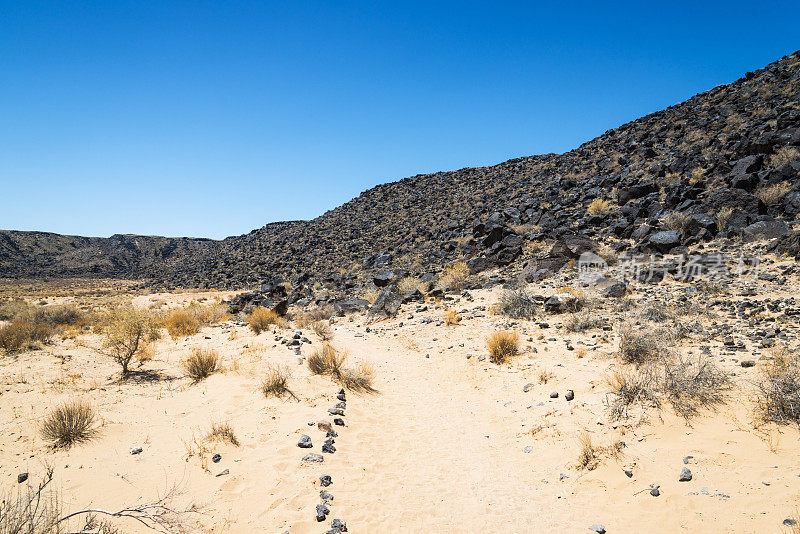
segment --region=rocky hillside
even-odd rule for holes
[[[433,274],[454,261],[466,260],[474,272],[496,265],[521,265],[532,256],[530,243],[563,235],[581,235],[612,243],[616,248],[664,252],[712,238],[754,231],[784,233],[800,211],[800,52],[796,52],[730,84],[718,86],[684,102],[613,129],[567,153],[523,157],[492,166],[414,176],[372,188],[351,201],[310,221],[273,223],[245,235],[217,241],[115,236],[106,240],[13,232],[0,233],[0,276],[96,274],[143,278],[164,286],[243,288],[269,281],[292,281],[297,288],[319,282],[342,291],[360,284],[381,268],[396,276]]]

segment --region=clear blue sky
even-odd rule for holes
[[[501,162],[512,157],[569,150],[611,128],[680,101],[760,67],[800,47],[800,8],[796,2],[598,2],[594,4],[545,2],[255,2],[237,1],[217,2],[45,2],[0,0],[0,228],[102,236],[123,233],[220,237],[245,233],[270,221],[313,218],[373,186],[415,174]]]

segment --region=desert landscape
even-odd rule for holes
[[[87,237],[8,229],[0,233],[0,534],[195,532],[209,533],[542,532],[754,532],[800,532],[800,50],[729,83],[609,131],[569,152],[516,158],[497,165],[418,175],[377,186],[312,220],[274,222],[244,235],[215,239],[127,235]]]

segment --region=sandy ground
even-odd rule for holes
[[[736,389],[716,412],[705,411],[689,425],[666,406],[648,411],[646,421],[612,422],[608,415],[606,376],[615,364],[615,336],[597,329],[583,334],[564,334],[556,317],[545,330],[534,322],[511,320],[485,311],[497,300],[498,290],[473,292],[474,300],[404,306],[398,317],[366,328],[361,317],[336,319],[334,345],[349,352],[349,360],[374,363],[376,394],[347,393],[346,427],[337,427],[336,454],[324,454],[324,463],[301,463],[307,452],[319,453],[325,433],[308,423],[333,420],[326,410],[334,405],[339,387],[328,377],[315,376],[270,332],[255,336],[240,322],[211,326],[184,340],[159,340],[155,359],[144,366],[154,375],[119,383],[117,367],[94,350],[101,340],[92,333],[13,357],[0,358],[0,483],[13,490],[19,472],[30,472],[33,481],[50,465],[66,510],[93,507],[109,509],[154,499],[175,484],[182,492],[173,501],[178,508],[194,504],[203,508],[184,517],[188,532],[326,532],[333,517],[346,521],[350,532],[589,532],[590,525],[603,524],[609,533],[670,532],[781,532],[781,521],[796,514],[800,484],[800,444],[796,427],[753,429],[749,396],[758,368],[741,369],[733,358],[720,356],[720,365],[735,371]],[[90,400],[102,419],[96,438],[70,449],[53,451],[39,435],[39,424],[45,411],[68,399]],[[486,360],[485,335],[512,326],[522,335],[524,353],[509,366],[497,366]],[[180,362],[195,346],[214,347],[222,356],[224,370],[195,385],[185,376]],[[595,445],[607,447],[620,440],[626,444],[617,455],[607,455],[594,471],[578,468],[579,434],[589,432]],[[291,371],[290,388],[297,398],[265,398],[258,389],[268,365],[286,365]],[[230,422],[241,446],[202,442],[213,422]],[[330,514],[326,523],[315,522],[322,473],[332,476]],[[449,327],[440,320],[446,305],[461,312],[462,323]],[[184,295],[137,296],[140,306],[159,299],[177,303]],[[306,356],[322,342],[308,330],[302,332],[313,341],[301,349]],[[299,449],[296,442],[303,433],[312,437],[313,449]],[[146,532],[130,521],[119,523],[122,532]],[[692,481],[677,481],[683,466],[692,469]],[[188,454],[195,441],[205,445],[203,454]],[[650,485],[660,485],[660,497],[650,496]],[[563,397],[570,388],[576,396],[570,403]],[[143,447],[142,454],[129,454],[132,447]],[[215,452],[223,458],[216,464],[210,460]],[[540,384],[543,371],[551,378]]]

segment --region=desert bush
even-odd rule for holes
[[[518,290],[506,291],[501,295],[500,300],[494,309],[499,313],[514,318],[531,320],[535,318],[538,310],[538,305],[534,299],[534,295],[523,288]]]
[[[324,341],[330,341],[333,337],[333,330],[328,322],[323,320],[313,322],[312,329],[316,335]]]
[[[536,256],[546,251],[547,247],[547,243],[543,240],[533,240],[525,243],[523,250],[526,255],[531,256]]]
[[[1,302],[0,303],[0,321],[10,321],[27,312],[31,309],[31,306],[24,300],[20,298],[14,298]]]
[[[647,369],[638,369],[634,370],[624,369],[615,369],[611,375],[606,378],[613,400],[608,402],[612,418],[616,420],[628,417],[628,408],[633,405],[638,405],[645,409],[648,405],[659,405],[655,385],[654,375]]]
[[[38,323],[47,323],[56,326],[73,325],[82,321],[85,315],[82,311],[71,305],[55,305],[38,309],[33,314],[33,322]]]
[[[374,367],[370,364],[366,362],[359,362],[355,367],[342,369],[335,378],[341,385],[349,390],[355,391],[370,392],[375,391],[372,385],[374,374]]]
[[[663,224],[667,229],[679,232],[683,232],[690,218],[688,213],[677,211],[675,211],[668,214],[663,220]]]
[[[760,199],[767,205],[775,204],[781,201],[792,189],[792,185],[789,181],[782,182],[769,185],[759,186],[753,194]]]
[[[95,432],[94,426],[96,418],[94,410],[90,405],[79,401],[74,401],[64,404],[49,413],[43,422],[41,432],[43,437],[57,447],[68,447],[91,438]]]
[[[590,215],[598,215],[603,216],[607,215],[613,211],[613,205],[608,201],[600,198],[596,198],[587,206],[587,213]]]
[[[11,492],[0,496],[0,534],[61,534],[67,531],[59,526],[60,511],[61,507],[57,495],[49,490],[48,485],[52,480],[53,472],[49,467],[44,479],[35,487],[29,483],[23,488],[19,488],[14,496]]]
[[[605,318],[593,316],[590,312],[571,314],[564,322],[564,326],[567,332],[578,333],[584,332],[591,329],[602,328],[606,323]]]
[[[775,168],[800,160],[800,151],[796,147],[786,146],[779,149],[767,159],[767,168]]]
[[[193,349],[191,355],[182,363],[187,374],[193,381],[198,382],[206,378],[212,374],[217,370],[219,363],[219,355],[215,350],[211,349],[198,348]]]
[[[600,257],[605,261],[607,265],[612,266],[617,264],[618,260],[618,254],[614,250],[614,249],[607,245],[603,245],[597,250],[596,254]]]
[[[427,289],[427,284],[419,279],[419,278],[408,276],[401,279],[398,283],[398,289],[401,294],[411,293],[418,290],[424,294]]]
[[[452,290],[458,290],[462,288],[469,275],[469,267],[463,262],[460,261],[455,263],[446,269],[445,270],[440,279],[441,284],[445,287]]]
[[[129,366],[133,359],[147,353],[153,337],[155,328],[153,319],[148,312],[130,306],[113,309],[107,319],[107,324],[103,330],[104,344],[101,351],[108,356],[122,367],[122,375],[126,376],[129,372]]]
[[[700,357],[696,360],[692,360],[678,356],[673,356],[662,359],[662,380],[660,389],[665,394],[676,413],[688,419],[698,414],[700,408],[711,408],[723,402],[727,391],[731,386],[729,374],[716,366],[711,360],[705,357]]]
[[[165,320],[165,325],[170,336],[174,340],[180,337],[185,337],[199,333],[201,326],[200,321],[196,315],[189,310],[181,308],[171,311],[167,316]]]
[[[486,337],[486,342],[490,357],[490,359],[493,363],[500,364],[506,363],[519,354],[519,337],[516,331],[498,331]]]
[[[727,224],[734,211],[732,207],[724,207],[715,212],[714,217],[713,217],[717,225],[717,227],[720,231],[724,231],[727,227]]]
[[[201,325],[206,325],[215,324],[226,320],[230,317],[226,307],[219,303],[211,303],[199,306],[190,306],[190,309],[198,320]]]
[[[247,321],[252,331],[257,335],[264,331],[268,330],[270,326],[284,327],[286,324],[286,320],[273,310],[261,307],[257,307],[247,318]]]
[[[239,446],[240,444],[231,425],[227,422],[222,423],[212,423],[212,426],[206,438],[208,440],[217,442],[228,443],[235,446]]]
[[[26,348],[31,341],[31,337],[33,332],[33,325],[27,322],[18,320],[15,320],[7,324],[0,326],[0,348],[7,354],[12,354]]]
[[[443,315],[443,319],[446,325],[451,326],[458,324],[460,320],[460,317],[457,311],[452,309],[450,310],[446,310]]]
[[[639,365],[649,363],[657,359],[661,356],[661,347],[659,341],[652,333],[648,332],[636,331],[629,327],[623,327],[620,332],[619,355],[624,362]]]
[[[329,343],[324,343],[321,348],[316,349],[309,357],[307,361],[308,366],[313,374],[322,375],[328,374],[335,376],[340,374],[343,364],[346,358],[346,353],[340,353],[334,346]]]
[[[335,313],[334,307],[330,305],[323,305],[321,306],[317,306],[311,307],[298,314],[294,321],[298,327],[303,328],[316,322],[323,321],[328,321]]]
[[[756,409],[759,420],[782,424],[800,422],[800,356],[796,349],[791,350],[784,345],[780,345],[771,350],[771,359],[762,366],[762,376],[757,385]]]
[[[265,397],[269,397],[270,396],[281,397],[288,393],[292,394],[288,388],[288,381],[290,377],[289,373],[285,368],[276,366],[267,368],[267,373],[261,385],[261,390]]]
[[[664,322],[673,317],[672,313],[664,304],[656,302],[648,302],[641,310],[639,316],[643,319],[653,322]]]

